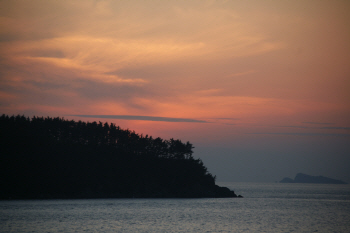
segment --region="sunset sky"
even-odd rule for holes
[[[211,173],[217,176],[217,181],[241,181],[274,182],[288,176],[293,178],[299,171],[310,175],[322,175],[350,182],[350,0],[326,1],[321,0],[271,1],[252,0],[244,1],[179,1],[143,0],[133,1],[83,0],[37,1],[0,0],[0,113],[10,115],[62,117],[73,120],[112,122],[136,132],[166,139],[174,138],[189,141],[195,146],[194,157],[201,158]]]

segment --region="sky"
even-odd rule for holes
[[[140,134],[167,139],[173,138],[194,144],[194,158],[201,158],[209,171],[217,177],[217,181],[250,182],[276,182],[287,176],[292,178],[300,172],[312,175],[321,175],[350,182],[350,1],[301,0],[291,1],[266,0],[230,1],[219,0],[169,1],[146,0],[130,1],[93,0],[57,1],[35,0],[0,0],[0,113],[10,115],[63,117],[70,120],[112,122],[125,129],[131,129]]]

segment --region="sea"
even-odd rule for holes
[[[332,184],[294,184],[272,183],[243,183],[219,182],[219,186],[226,186],[245,198],[205,198],[179,199],[175,198],[163,199],[80,199],[56,200],[0,200],[0,232],[157,232],[299,232],[350,232],[350,185]]]

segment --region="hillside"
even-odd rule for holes
[[[133,131],[121,129],[113,124],[92,122],[92,123],[69,121],[62,118],[52,118],[34,117],[30,119],[23,116],[10,116],[2,115],[0,119],[0,135],[1,140],[0,155],[1,188],[0,199],[75,198],[87,198],[168,197],[238,197],[235,193],[227,188],[216,186],[215,181],[215,176],[209,173],[201,160],[193,158],[192,144],[188,142],[184,143],[174,139],[166,140],[139,135]]]

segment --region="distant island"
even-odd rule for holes
[[[166,140],[136,133],[128,129],[122,129],[114,124],[63,120],[63,118],[37,117],[30,118],[23,116],[8,116],[3,114],[0,118],[0,136],[1,140],[0,153],[0,172],[1,176],[0,189],[0,199],[48,199],[95,198],[207,198],[242,197],[226,187],[220,187],[214,183],[216,178],[209,172],[200,159],[195,159],[192,155],[194,148],[190,142],[185,143],[174,139]]]
[[[330,178],[322,176],[315,176],[307,175],[302,173],[298,173],[295,177],[294,180],[290,178],[287,177],[282,179],[280,182],[281,183],[309,183],[326,184],[347,184],[347,183],[343,181]]]

